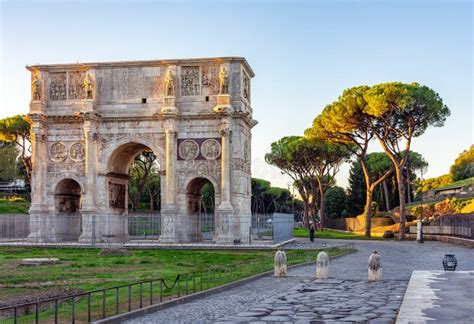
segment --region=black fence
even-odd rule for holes
[[[273,269],[273,257],[265,257],[255,261],[234,263],[225,266],[208,268],[202,270],[179,274],[172,278],[163,277],[110,287],[91,291],[15,305],[0,308],[0,323],[82,323],[95,321],[131,311],[166,301],[231,283],[247,277]],[[287,250],[288,264],[292,265],[316,260],[316,256],[322,249],[316,250]],[[325,249],[329,254],[342,253],[353,249],[353,245],[350,244],[338,247]]]

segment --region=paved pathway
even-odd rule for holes
[[[445,254],[455,254],[458,261],[458,270],[474,269],[474,249],[437,242],[427,242],[420,244],[413,242],[383,241],[323,240],[317,239],[313,244],[305,240],[299,240],[287,246],[289,248],[309,248],[320,247],[323,242],[333,244],[355,243],[358,252],[330,261],[331,280],[319,281],[314,280],[315,265],[305,266],[291,270],[288,278],[280,278],[266,277],[239,287],[184,304],[173,307],[129,321],[128,323],[185,323],[234,322],[269,322],[275,320],[286,320],[304,323],[312,320],[328,322],[335,320],[339,322],[344,321],[372,320],[378,323],[391,322],[395,319],[412,270],[442,270],[442,260]],[[383,267],[383,282],[367,284],[367,262],[369,254],[376,249],[381,254]]]

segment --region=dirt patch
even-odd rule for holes
[[[121,248],[105,248],[103,249],[102,249],[99,255],[102,256],[126,256],[130,255],[130,253],[127,249]]]
[[[10,298],[5,298],[0,300],[0,307],[6,307],[20,304],[31,303],[47,299],[63,297],[75,294],[82,293],[83,291],[82,289],[74,288],[54,288],[46,290],[35,292],[31,292],[26,295],[18,296],[13,296]]]

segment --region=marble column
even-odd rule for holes
[[[231,133],[230,128],[230,123],[228,119],[225,119],[221,124],[219,131],[221,138],[222,153],[221,154],[221,175],[222,173],[221,182],[221,202],[218,208],[228,210],[233,210],[231,203],[231,176],[230,157],[231,153],[230,142]]]
[[[49,230],[46,225],[48,223],[49,211],[46,194],[47,174],[47,152],[45,115],[38,113],[33,113],[28,115],[32,122],[31,129],[31,146],[32,150],[31,157],[31,164],[32,170],[31,175],[31,206],[29,211],[30,215],[30,233],[28,237],[28,241],[39,242],[48,241]],[[36,111],[42,108],[37,108]]]
[[[221,180],[220,184],[221,196],[221,202],[215,211],[216,222],[215,235],[214,239],[216,243],[225,244],[233,243],[235,231],[233,229],[238,225],[234,216],[234,209],[231,202],[231,134],[230,116],[224,115],[221,121],[219,132],[221,136],[221,144],[222,148],[221,159]]]
[[[91,242],[95,241],[96,232],[93,222],[95,221],[97,209],[96,206],[96,197],[95,193],[96,189],[96,180],[98,175],[97,146],[97,124],[100,117],[93,110],[93,102],[89,100],[84,100],[83,104],[85,108],[83,129],[84,133],[85,155],[85,180],[81,213],[82,221],[82,232],[79,238],[79,241],[84,242]]]
[[[178,217],[176,214],[176,169],[177,151],[176,147],[177,143],[177,131],[175,113],[169,116],[165,123],[166,148],[165,177],[165,193],[164,198],[162,195],[161,222],[161,229],[160,242],[168,242],[172,243],[177,242],[176,230],[180,223],[176,221]]]

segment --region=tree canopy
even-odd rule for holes
[[[454,164],[450,168],[450,173],[452,177],[453,181],[457,181],[469,178],[474,176],[474,145],[472,145],[468,150],[464,150],[455,160]]]
[[[21,151],[21,157],[26,170],[26,174],[28,182],[32,181],[31,180],[31,176],[32,168],[30,152],[31,147],[30,136],[30,124],[29,120],[27,116],[15,115],[17,116],[9,117],[0,120],[0,141],[8,142],[12,142],[19,146]]]
[[[416,83],[406,84],[398,82],[376,84],[365,92],[364,97],[367,102],[366,112],[369,116],[370,125],[372,131],[393,164],[398,186],[400,215],[400,239],[404,239],[406,218],[405,201],[405,181],[406,176],[403,171],[406,165],[409,154],[402,154],[410,152],[412,139],[423,134],[429,126],[442,127],[446,119],[451,113],[437,93],[428,87],[420,85]]]

